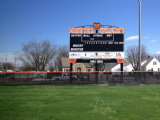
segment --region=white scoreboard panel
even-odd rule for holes
[[[77,58],[75,59],[118,59],[116,58],[120,59],[123,59],[124,57],[124,52],[69,52],[69,58],[73,59]]]

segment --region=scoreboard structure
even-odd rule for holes
[[[98,28],[94,28],[94,29],[96,32],[97,33],[93,33],[93,28],[80,29],[74,28],[76,29],[71,29],[70,27],[70,43],[69,62],[72,63],[79,62],[83,63],[92,62],[94,63],[95,61],[98,63],[107,63],[112,62],[124,63],[124,33],[121,28],[115,29],[111,28],[113,29],[103,28],[101,30],[99,26],[101,33],[98,33]],[[109,30],[111,31],[108,31]]]

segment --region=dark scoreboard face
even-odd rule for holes
[[[124,34],[122,33],[111,33],[111,34],[109,33],[105,34],[99,33],[87,34],[71,33],[70,36],[70,52],[87,52],[91,51],[100,52],[100,51],[103,52],[111,52],[118,51],[123,52],[124,50]]]

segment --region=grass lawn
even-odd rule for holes
[[[132,86],[102,86],[97,86],[0,86],[0,119],[3,120],[160,120],[160,85],[156,85]]]

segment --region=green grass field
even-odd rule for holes
[[[160,120],[160,85],[156,85],[132,86],[102,86],[97,86],[0,86],[0,119],[3,120]]]

